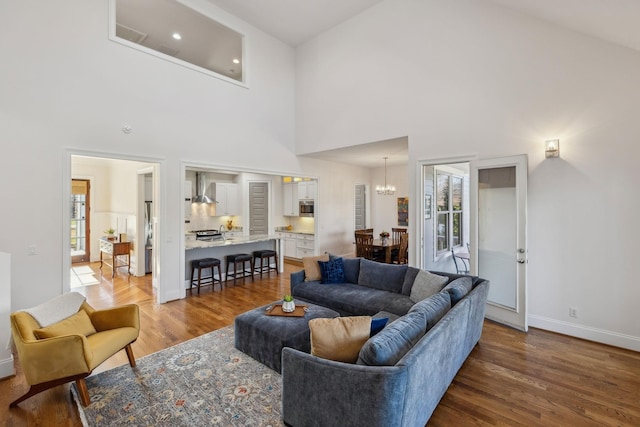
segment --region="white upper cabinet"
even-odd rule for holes
[[[224,216],[239,215],[239,205],[238,184],[232,183],[213,183],[213,187],[215,190],[215,197],[216,203],[215,216]]]
[[[283,216],[299,216],[299,206],[298,187],[298,183],[283,183]]]
[[[297,184],[298,199],[311,199],[315,200],[317,196],[317,181],[304,181]]]

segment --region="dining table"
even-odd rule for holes
[[[391,239],[387,239],[383,244],[382,239],[374,239],[372,245],[374,250],[379,250],[384,252],[384,262],[389,264],[392,262],[391,258],[391,254],[393,249],[399,249],[400,245],[400,241],[394,241]]]

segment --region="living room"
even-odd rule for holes
[[[528,295],[529,325],[638,351],[640,342],[635,303],[640,297],[631,269],[638,238],[633,225],[640,201],[634,196],[639,170],[633,165],[640,128],[634,115],[640,98],[640,57],[638,50],[573,30],[492,1],[459,0],[444,2],[384,1],[294,48],[213,4],[202,6],[247,35],[251,48],[249,88],[241,87],[124,47],[108,40],[108,2],[5,2],[0,6],[6,67],[0,73],[4,149],[2,198],[7,201],[2,216],[7,226],[0,244],[0,251],[12,254],[11,309],[30,307],[62,293],[68,247],[64,245],[63,217],[67,204],[62,187],[69,179],[71,154],[105,154],[159,164],[163,221],[159,231],[163,243],[160,303],[179,296],[180,210],[168,201],[180,199],[183,164],[208,159],[212,165],[317,176],[321,184],[319,197],[329,205],[324,215],[319,251],[341,252],[350,241],[351,206],[336,201],[351,199],[353,183],[370,179],[368,171],[306,156],[313,153],[408,135],[410,165],[408,169],[411,208],[414,213],[418,187],[415,161],[422,159],[491,158],[521,154],[528,155]],[[544,140],[558,138],[561,144],[560,158],[544,160]],[[37,188],[40,200],[35,206],[26,199]],[[570,317],[569,307],[578,307],[578,318]],[[31,37],[15,37],[23,33],[27,22]],[[131,126],[131,133],[121,131],[125,124]]]

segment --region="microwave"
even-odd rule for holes
[[[314,217],[314,209],[315,201],[313,200],[300,200],[299,203],[299,216],[302,217]]]

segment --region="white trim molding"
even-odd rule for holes
[[[528,315],[529,326],[583,339],[640,352],[640,337],[622,334],[615,332],[562,321],[545,317],[534,315]]]

